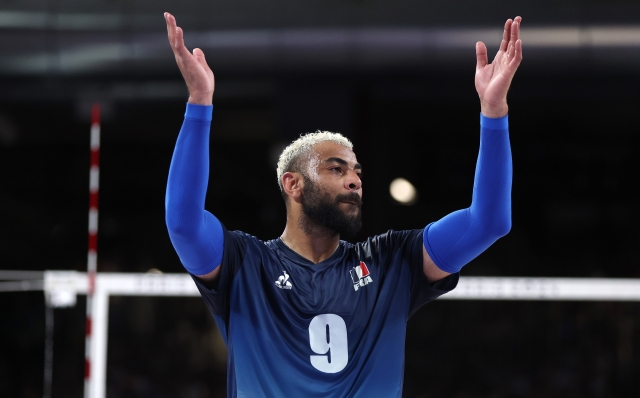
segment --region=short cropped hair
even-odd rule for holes
[[[282,183],[282,176],[287,172],[299,172],[306,176],[306,174],[303,169],[309,158],[307,155],[312,151],[314,146],[321,142],[330,141],[346,147],[352,151],[353,145],[350,140],[338,133],[317,130],[316,132],[304,134],[287,146],[280,155],[277,165],[277,176],[279,188],[284,197],[284,191]]]

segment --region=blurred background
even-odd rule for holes
[[[167,42],[163,11],[172,12],[184,30],[188,48],[202,47],[216,76],[211,145],[211,176],[207,206],[230,229],[239,229],[265,240],[280,236],[286,215],[275,179],[275,160],[284,145],[302,133],[318,129],[338,131],[351,138],[364,169],[364,227],[358,239],[392,229],[418,228],[470,203],[478,141],[479,102],[474,87],[475,41],[485,41],[491,58],[497,50],[505,20],[521,14],[524,59],[509,91],[510,123],[514,168],[512,232],[463,269],[463,275],[640,278],[640,195],[635,186],[639,169],[640,4],[635,0],[512,1],[324,0],[207,0],[0,0],[0,270],[86,270],[90,107],[96,101],[102,105],[102,129],[98,272],[183,272],[164,226],[164,192],[168,168],[188,95]],[[436,301],[422,308],[409,322],[404,397],[640,397],[640,303],[600,302],[542,302]],[[200,298],[114,297],[110,300],[107,393],[108,397],[222,397],[225,393],[226,351],[212,319]],[[34,397],[43,395],[45,313],[43,292],[0,293],[0,397]],[[85,300],[81,296],[75,308],[55,310],[53,397],[81,397],[83,389]],[[413,205],[401,205],[389,195],[389,183],[400,176],[414,184],[419,196]]]

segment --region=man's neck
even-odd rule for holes
[[[335,252],[338,247],[340,238],[338,234],[333,235],[327,234],[322,234],[305,232],[297,226],[293,226],[288,223],[284,231],[281,236],[281,240],[292,250],[303,257],[316,264],[325,260],[331,256]]]

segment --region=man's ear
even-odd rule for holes
[[[301,174],[296,172],[285,172],[282,177],[282,184],[284,192],[295,202],[299,202],[301,198],[302,194],[302,189],[304,185],[304,182]]]

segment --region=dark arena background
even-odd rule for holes
[[[28,280],[17,285],[6,271],[87,270],[90,110],[97,101],[101,107],[101,151],[98,273],[185,273],[169,241],[164,222],[164,194],[169,164],[188,95],[167,40],[163,11],[172,12],[184,30],[188,48],[202,47],[216,78],[211,143],[211,174],[206,206],[230,229],[242,230],[265,240],[280,236],[286,213],[276,183],[275,160],[283,145],[302,133],[318,129],[340,131],[352,139],[364,173],[364,227],[358,239],[392,229],[416,229],[470,203],[478,141],[480,107],[474,87],[475,41],[484,41],[494,57],[505,19],[522,15],[523,62],[514,79],[508,99],[514,170],[512,231],[464,269],[462,276],[604,278],[640,278],[640,191],[636,186],[640,169],[640,3],[634,0],[519,1],[319,0],[302,1],[136,0],[0,0],[0,275],[6,276],[0,298],[0,397],[80,397],[84,395],[85,295],[79,295],[75,307],[46,309],[42,288],[30,290]],[[424,307],[408,321],[404,397],[640,397],[640,302],[634,301],[486,300],[438,300]],[[215,325],[200,297],[134,297],[113,295],[109,301],[106,397],[225,397],[226,351]],[[419,194],[412,206],[398,204],[389,194],[389,183],[399,176],[411,181]],[[53,326],[47,334],[46,311],[53,313]],[[45,352],[53,343],[52,355],[45,366]]]

